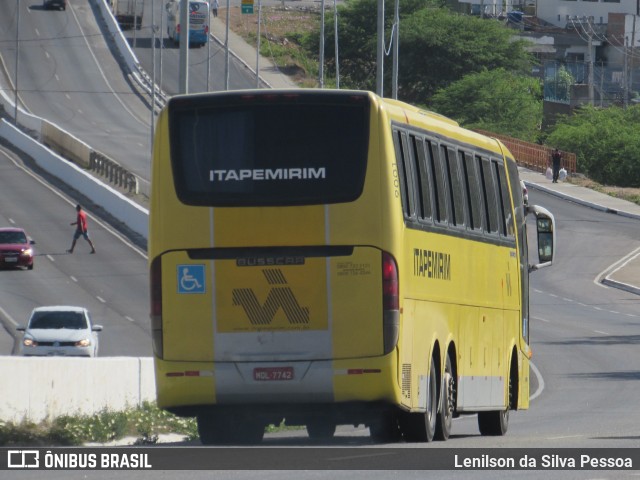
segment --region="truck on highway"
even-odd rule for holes
[[[142,23],[144,8],[144,0],[109,0],[109,3],[114,16],[122,30],[134,28],[140,30]]]
[[[208,42],[209,28],[209,2],[202,0],[189,0],[189,45],[203,46]],[[167,13],[167,35],[174,43],[179,44],[181,39],[180,10],[181,1],[171,1],[166,4],[165,8]]]

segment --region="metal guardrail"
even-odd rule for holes
[[[90,154],[89,163],[89,169],[106,178],[112,184],[116,186],[127,190],[132,194],[139,194],[138,178],[116,162],[105,155],[92,149]]]
[[[509,150],[513,155],[517,163],[534,171],[545,172],[551,161],[551,153],[555,150],[551,147],[537,144],[490,132],[479,130],[474,130],[479,133],[500,140]],[[577,162],[576,153],[561,151],[562,156],[563,166],[569,174],[575,174],[577,171]]]

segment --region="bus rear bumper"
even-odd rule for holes
[[[241,362],[205,363],[167,362],[156,358],[156,382],[158,405],[179,415],[193,416],[203,409],[214,408],[242,410],[246,407],[260,405],[259,411],[270,411],[269,416],[284,414],[289,418],[294,411],[318,410],[324,404],[329,412],[349,404],[368,405],[399,405],[400,394],[394,353],[386,356],[362,359],[292,362]]]

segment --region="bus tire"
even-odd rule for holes
[[[440,399],[440,408],[437,417],[435,436],[437,440],[445,441],[449,438],[452,426],[453,413],[455,408],[456,395],[455,380],[453,373],[451,358],[448,352],[445,361],[445,367],[443,377]]]
[[[481,435],[486,436],[501,436],[506,434],[508,428],[509,414],[509,410],[508,409],[501,411],[478,412],[478,424]]]
[[[428,394],[426,410],[424,413],[403,413],[400,419],[400,427],[403,435],[407,441],[414,442],[431,442],[434,438],[436,429],[438,404],[438,385],[435,361],[431,358],[430,367],[430,371],[428,381]]]
[[[514,374],[517,370],[517,364],[515,365],[516,371],[514,372],[512,365],[509,377],[508,392],[508,404],[505,410],[500,411],[478,412],[478,424],[481,435],[486,436],[502,436],[506,434],[508,429],[509,415],[510,408],[516,408],[514,405],[515,397],[515,393],[514,389],[517,388],[514,381]]]
[[[336,429],[336,424],[328,421],[324,421],[321,419],[316,419],[318,420],[311,421],[306,424],[306,427],[309,438],[316,440],[326,440],[330,439],[334,436]]]

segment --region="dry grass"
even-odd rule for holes
[[[260,31],[262,56],[269,58],[280,70],[294,79],[300,86],[309,87],[316,86],[317,58],[309,58],[300,44],[300,37],[316,29],[320,22],[320,11],[316,8],[299,6],[295,7],[287,6],[262,6]],[[230,29],[242,37],[246,41],[253,46],[257,46],[258,8],[256,1],[253,14],[242,14],[240,7],[231,7],[229,15],[230,21]],[[219,18],[226,24],[226,10],[220,9]]]

